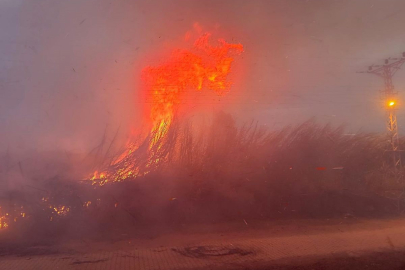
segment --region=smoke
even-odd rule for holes
[[[120,141],[125,141],[127,135],[142,124],[141,108],[144,104],[139,78],[143,67],[155,64],[157,59],[176,45],[178,40],[197,22],[207,29],[217,33],[227,41],[244,44],[245,52],[234,75],[236,81],[229,95],[214,102],[205,102],[203,110],[210,112],[219,104],[242,122],[255,119],[270,127],[281,127],[286,124],[299,122],[314,116],[322,122],[349,123],[349,131],[360,129],[383,132],[383,115],[380,108],[377,91],[383,86],[380,79],[354,73],[387,57],[401,53],[404,40],[401,27],[404,20],[400,12],[405,6],[401,1],[320,1],[132,1],[55,1],[41,0],[37,1],[1,1],[0,6],[0,26],[3,34],[0,43],[0,151],[4,153],[7,148],[14,153],[30,150],[65,150],[83,153],[95,148],[107,129],[109,140],[119,127]],[[395,84],[399,90],[405,83],[397,77]],[[374,120],[365,122],[366,114]]]
[[[334,217],[349,213],[361,216],[394,215],[405,204],[394,195],[403,188],[390,173],[389,156],[384,154],[387,138],[356,131],[384,131],[384,115],[377,95],[383,84],[379,79],[355,73],[390,56],[400,55],[405,38],[402,33],[404,2],[400,0],[323,1],[319,0],[295,1],[278,0],[266,1],[224,0],[192,1],[74,0],[64,1],[42,0],[1,0],[0,5],[0,200],[0,229],[8,224],[10,230],[0,237],[9,238],[10,242],[1,241],[5,247],[30,238],[41,244],[48,238],[97,236],[105,239],[114,234],[142,234],[157,223],[167,227],[199,223],[255,220],[308,217]],[[196,91],[186,97],[184,118],[174,119],[167,136],[155,144],[148,143],[153,132],[143,130],[147,102],[141,74],[145,67],[158,67],[174,48],[181,48],[184,35],[197,22],[214,36],[233,44],[243,44],[244,53],[238,56],[229,79],[233,84],[226,96]],[[143,147],[120,149],[135,134],[142,138]],[[395,77],[395,87],[400,90],[405,84],[404,79]],[[319,125],[311,121],[294,126],[311,117],[317,118]],[[82,179],[97,170],[93,181]],[[108,179],[100,176],[104,169],[111,172]],[[146,169],[137,175],[138,162]],[[347,123],[347,130],[333,126]],[[119,154],[125,158],[112,163]],[[399,122],[404,114],[399,106]],[[398,205],[398,210],[392,206],[393,198]]]

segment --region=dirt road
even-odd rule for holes
[[[84,241],[67,243],[57,246],[22,248],[4,252],[0,258],[0,269],[120,269],[276,269],[324,269],[330,261],[335,267],[355,269],[353,265],[361,268],[367,264],[368,269],[395,269],[388,264],[395,262],[395,267],[405,266],[405,260],[402,252],[405,248],[405,220],[351,220],[343,219],[318,221],[293,220],[280,222],[251,222],[243,221],[243,224],[203,225],[199,227],[184,228],[180,231],[152,237],[122,240],[117,242],[92,242]]]

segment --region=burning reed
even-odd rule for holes
[[[385,152],[387,141],[384,136],[366,134],[346,135],[343,128],[333,128],[328,125],[322,126],[310,120],[296,127],[287,127],[278,131],[266,131],[254,122],[238,128],[230,114],[218,113],[209,126],[193,126],[191,122],[174,121],[157,141],[153,130],[141,140],[133,143],[137,146],[123,157],[117,156],[110,162],[98,163],[98,170],[106,173],[102,176],[80,181],[64,176],[58,176],[33,182],[14,190],[3,190],[1,194],[0,222],[1,226],[0,235],[7,230],[7,237],[33,235],[40,237],[67,235],[90,235],[139,232],[141,228],[162,224],[169,226],[182,223],[227,221],[238,220],[322,217],[342,216],[348,214],[358,216],[377,216],[397,214],[398,209],[403,210],[403,201],[398,199],[403,189],[403,184],[394,178],[388,165],[389,159]],[[129,168],[137,174],[125,174],[126,178],[118,177]],[[150,140],[155,140],[152,148]]]

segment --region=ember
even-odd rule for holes
[[[12,211],[5,211],[0,205],[0,229],[4,229],[10,227],[11,223],[15,223],[19,221],[19,219],[25,218],[26,214],[23,206],[19,206],[16,205],[12,206]]]
[[[49,206],[50,209],[52,209],[52,212],[55,213],[60,216],[64,216],[68,214],[70,210],[70,208],[62,205],[63,206]]]

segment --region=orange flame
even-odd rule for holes
[[[151,97],[152,105],[150,115],[154,131],[157,137],[162,137],[173,120],[174,114],[180,103],[180,98],[185,91],[192,90],[200,91],[205,88],[215,91],[219,95],[225,94],[232,84],[226,79],[231,70],[233,59],[232,55],[241,53],[244,47],[240,44],[230,44],[222,39],[218,39],[218,45],[214,46],[210,44],[211,33],[205,33],[196,40],[190,50],[181,49],[173,51],[167,62],[155,67],[148,67],[144,69],[144,73],[147,83],[147,87],[148,93]],[[187,34],[186,39],[191,38]],[[156,141],[156,138],[152,143]]]
[[[119,182],[131,177],[132,178],[149,173],[149,168],[158,164],[162,159],[155,156],[157,150],[159,152],[161,139],[164,138],[173,120],[176,111],[179,109],[182,97],[189,91],[201,91],[205,89],[214,91],[217,95],[222,95],[227,92],[232,84],[228,79],[234,59],[233,56],[240,54],[243,50],[242,44],[232,44],[228,43],[222,39],[218,39],[215,45],[210,44],[211,33],[200,34],[189,49],[175,49],[168,58],[159,65],[146,67],[143,71],[143,77],[145,81],[146,89],[146,94],[152,105],[150,108],[149,119],[152,124],[151,132],[152,136],[149,146],[148,160],[145,166],[146,171],[143,171],[128,158],[139,146],[132,142],[128,143],[124,152],[109,164],[114,167],[112,171],[108,170],[100,172],[96,170],[90,178],[93,184],[103,185],[109,182]],[[187,41],[191,39],[191,33],[187,33],[185,39]],[[196,23],[195,28],[197,32],[202,33],[199,27]]]

